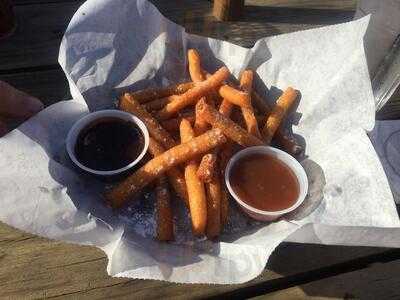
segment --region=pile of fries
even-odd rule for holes
[[[135,115],[141,119],[147,127],[151,137],[149,151],[153,158],[107,193],[105,197],[112,207],[118,208],[139,194],[143,188],[156,181],[156,201],[157,239],[161,241],[169,241],[174,239],[174,231],[173,216],[170,204],[170,186],[189,209],[191,218],[193,235],[206,236],[210,239],[217,238],[228,219],[229,196],[224,183],[223,174],[227,163],[236,149],[235,144],[245,147],[269,144],[273,138],[288,153],[295,155],[302,151],[292,136],[285,133],[282,124],[298,96],[298,92],[290,87],[285,90],[272,109],[253,89],[253,71],[245,70],[240,77],[240,82],[230,80],[231,75],[227,67],[222,67],[213,74],[209,74],[202,69],[200,55],[196,50],[190,49],[188,53],[189,71],[192,81],[158,89],[148,89],[122,95],[119,101],[119,108]]]

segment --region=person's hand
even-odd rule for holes
[[[19,122],[27,119],[43,109],[44,106],[40,100],[25,93],[16,89],[10,85],[4,82],[0,81],[0,137],[4,135],[11,129],[9,125],[12,123]]]

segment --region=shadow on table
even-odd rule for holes
[[[242,18],[234,22],[221,22],[216,20],[212,15],[212,3],[205,1],[183,0],[173,1],[151,0],[165,16],[185,27],[188,32],[205,36],[209,36],[214,38],[227,40],[245,47],[251,47],[258,39],[291,31],[311,28],[323,25],[331,25],[351,21],[354,15],[354,10],[347,10],[329,9],[329,4],[326,4],[327,9],[321,8],[305,8],[287,7],[277,7],[262,5],[257,6],[249,4],[245,6]]]
[[[271,299],[275,299],[273,295],[282,297],[282,299],[308,299],[308,297],[343,299],[387,299],[392,298],[397,299],[398,293],[398,284],[397,275],[400,269],[400,249],[394,249],[371,247],[336,246],[290,243],[285,242],[278,246],[270,258],[267,268],[261,277],[265,277],[244,284],[231,291],[216,296],[211,299],[243,299],[263,295],[267,298],[271,292]],[[280,278],[268,280],[270,271],[274,273],[274,277],[281,276]],[[292,287],[296,290],[286,290]],[[388,295],[397,295],[392,297]]]
[[[397,278],[400,271],[400,265],[399,261],[400,255],[400,250],[387,250],[385,254],[379,255],[383,258],[391,256],[392,261],[382,264],[371,259],[369,265],[365,264],[360,265],[363,269],[353,271],[349,267],[350,272],[321,280],[319,280],[305,284],[300,287],[306,295],[313,296],[320,296],[332,298],[334,297],[346,299],[364,299],[368,300],[383,299],[399,299],[398,282]],[[397,260],[393,260],[393,255],[397,255]],[[356,269],[356,263],[354,263],[354,269]],[[377,247],[376,251],[380,251]],[[341,270],[338,267],[338,272]]]
[[[244,11],[242,19],[239,21],[248,22],[260,22],[277,23],[300,24],[304,24],[327,25],[340,23],[350,21],[353,19],[355,11],[351,10],[326,9],[308,8],[278,7],[246,5]]]

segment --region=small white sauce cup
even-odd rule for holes
[[[146,153],[149,145],[149,133],[145,125],[138,117],[126,112],[118,110],[102,110],[96,112],[90,113],[78,120],[70,130],[67,136],[66,143],[67,152],[70,158],[76,166],[85,171],[96,175],[105,176],[111,176],[120,174],[132,168],[139,163]],[[76,158],[75,148],[80,132],[93,122],[106,118],[110,118],[110,117],[133,123],[139,128],[144,138],[144,146],[141,152],[136,159],[124,167],[114,170],[105,171],[93,169],[85,166]]]
[[[239,205],[241,209],[251,217],[259,221],[272,221],[277,219],[281,216],[294,210],[302,204],[308,192],[308,180],[305,171],[299,162],[293,157],[285,152],[275,148],[267,146],[255,146],[253,147],[245,148],[234,155],[228,162],[225,172],[225,182],[230,193]],[[277,211],[266,211],[255,208],[249,205],[234,192],[230,182],[231,172],[235,164],[242,159],[253,154],[265,154],[274,157],[282,162],[292,170],[298,180],[299,188],[299,193],[298,197],[293,205],[283,210]]]

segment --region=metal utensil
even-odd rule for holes
[[[400,86],[400,35],[398,35],[391,49],[385,57],[379,66],[372,81],[372,87],[375,99],[376,111],[379,111],[390,99],[396,91]]]

